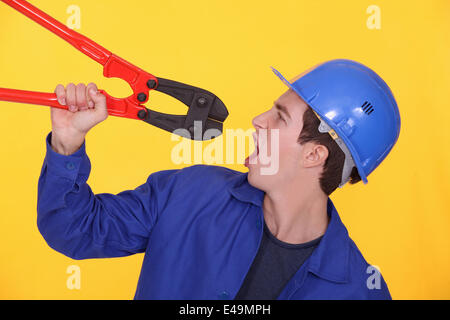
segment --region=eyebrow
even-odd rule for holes
[[[286,107],[280,104],[275,101],[274,104],[276,109],[285,114],[286,114],[289,119],[291,119],[291,117]]]

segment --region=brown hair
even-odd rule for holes
[[[303,128],[299,136],[298,141],[302,145],[308,142],[311,142],[325,146],[328,150],[329,154],[323,166],[323,172],[319,179],[319,183],[324,193],[329,196],[339,185],[342,179],[342,175],[345,157],[344,153],[328,133],[322,133],[317,130],[321,122],[309,105],[303,116]],[[361,180],[356,167],[353,167],[350,177],[349,184],[355,184]]]

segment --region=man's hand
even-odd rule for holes
[[[81,84],[75,85],[71,83],[65,88],[60,84],[56,87],[55,91],[59,104],[68,106],[68,110],[56,108],[51,108],[52,133],[51,142],[52,148],[60,154],[69,155],[77,151],[82,145],[88,131],[93,127],[107,118],[108,114],[105,96],[98,92],[97,86],[92,83],[87,85]]]

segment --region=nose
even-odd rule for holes
[[[266,112],[263,113],[258,115],[259,116],[254,117],[252,121],[252,124],[258,132],[259,129],[266,129],[267,127],[267,121]]]

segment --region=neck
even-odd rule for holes
[[[327,202],[328,196],[321,190],[319,186],[311,188],[311,184],[303,183],[300,185],[285,185],[281,188],[266,192],[263,203],[264,218],[267,225],[272,234],[278,239],[284,242],[297,244],[311,241],[321,236],[325,233],[329,220],[327,213]]]

